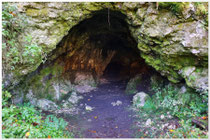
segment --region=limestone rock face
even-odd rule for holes
[[[49,79],[57,75],[61,76],[63,72],[68,72],[74,68],[76,69],[88,66],[94,69],[99,76],[113,57],[114,52],[109,52],[106,59],[98,57],[101,51],[100,48],[95,47],[95,53],[90,47],[95,45],[86,44],[85,40],[88,38],[88,34],[81,35],[79,39],[84,41],[76,42],[78,35],[76,37],[77,31],[71,37],[70,44],[66,44],[61,41],[76,25],[85,19],[91,18],[93,14],[101,10],[104,10],[107,16],[109,10],[117,11],[125,15],[125,21],[129,29],[130,33],[134,38],[138,45],[136,47],[139,51],[142,58],[145,59],[146,63],[154,68],[173,83],[177,83],[184,79],[189,87],[201,90],[206,90],[208,86],[208,28],[206,25],[206,15],[199,14],[199,8],[196,8],[193,2],[188,8],[181,12],[185,15],[174,13],[166,8],[161,8],[157,9],[155,3],[139,2],[141,3],[112,3],[100,2],[96,3],[92,2],[75,2],[41,3],[26,2],[22,3],[16,3],[19,12],[27,16],[29,23],[24,32],[19,35],[19,40],[21,45],[24,46],[24,36],[29,35],[32,37],[32,41],[42,48],[42,56],[41,53],[39,59],[34,60],[34,65],[24,65],[13,71],[4,71],[3,80],[3,84],[7,87],[11,87],[22,82],[23,87],[30,84],[35,89],[41,85],[37,83],[32,84],[37,77],[42,81],[41,86],[50,87],[45,91],[38,92],[45,93],[49,91],[56,95],[52,98],[58,99],[60,95],[58,93],[71,91],[66,86]],[[63,68],[60,70],[53,66],[51,73],[45,73],[34,78],[28,75],[40,74],[38,68],[43,66],[42,60],[46,58],[51,62],[49,63],[57,63],[59,67]],[[67,57],[60,57],[64,52],[68,52]],[[91,55],[99,61],[92,62]],[[73,57],[80,55],[81,59],[78,60]],[[29,89],[23,89],[23,92],[27,93]],[[86,50],[93,53],[88,55]],[[64,63],[63,59],[70,59]],[[114,17],[111,21],[111,25],[115,19]],[[114,26],[122,26],[122,24],[117,24]],[[81,47],[85,47],[84,51],[82,51]],[[30,77],[29,80],[25,80],[26,77]],[[119,17],[115,12],[115,16]],[[107,31],[105,27],[103,31]],[[82,57],[84,54],[87,57]],[[116,34],[120,32],[117,30]],[[100,46],[96,44],[95,46]],[[187,72],[193,70],[189,73]]]
[[[177,72],[184,67],[193,65],[198,67],[200,64],[203,67],[207,67],[206,62],[208,54],[208,42],[207,35],[208,31],[205,29],[200,21],[195,21],[184,23],[178,23],[179,19],[171,13],[167,12],[165,13],[161,13],[151,16],[147,16],[144,21],[144,25],[140,27],[136,34],[142,35],[137,37],[138,39],[138,48],[143,52],[141,55],[146,61],[150,65],[152,66],[163,75],[167,76],[169,80],[175,83],[179,82],[183,77]],[[153,54],[151,57],[151,52]]]
[[[201,68],[197,68],[193,66],[189,67],[187,67],[183,68],[180,72],[186,80],[187,85],[201,91],[207,91],[208,89],[208,76],[205,75],[208,75],[208,68],[205,69]]]
[[[23,92],[29,93],[34,95],[37,99],[41,99],[43,98],[48,99],[52,101],[58,101],[60,100],[70,92],[74,91],[74,87],[69,79],[64,79],[58,71],[59,71],[59,66],[57,65],[53,65],[55,66],[49,66],[44,69],[43,69],[35,75],[29,78],[27,78],[26,83],[28,83],[21,86],[17,88],[20,89],[22,89]],[[62,70],[61,68],[60,70]]]

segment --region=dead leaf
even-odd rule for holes
[[[92,130],[88,130],[92,133],[96,133],[96,131]]]
[[[30,132],[27,132],[25,135],[26,138],[28,138],[30,134]]]
[[[2,130],[6,129],[6,127],[4,126],[2,126]]]
[[[40,125],[38,123],[34,122],[33,121],[32,125],[35,126]]]
[[[207,118],[207,116],[200,117],[204,120],[208,119]]]

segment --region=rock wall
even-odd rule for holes
[[[54,56],[47,59],[52,60],[58,57],[59,51],[56,47],[60,42],[68,33],[70,29],[85,19],[90,18],[94,12],[105,9],[108,15],[110,10],[118,11],[125,15],[127,24],[131,34],[135,39],[138,45],[139,52],[141,52],[141,57],[145,59],[146,63],[153,67],[164,76],[165,76],[172,82],[177,83],[184,79],[189,87],[201,90],[207,90],[208,86],[208,28],[206,25],[206,16],[202,14],[198,14],[200,9],[193,3],[187,3],[185,9],[179,13],[175,13],[168,7],[160,7],[158,8],[156,3],[147,3],[143,2],[133,3],[91,3],[87,2],[79,3],[72,2],[54,3],[29,3],[25,2],[23,3],[16,3],[19,12],[27,15],[29,24],[23,33],[19,35],[19,40],[23,39],[25,35],[31,35],[33,39],[33,42],[36,42],[38,46],[42,47],[43,53],[46,55],[39,56],[43,59],[48,55],[54,53]],[[42,61],[37,59],[35,65],[18,67],[15,72],[5,72],[2,83],[8,86],[16,85],[25,78],[23,77],[28,75],[37,69],[41,65]]]

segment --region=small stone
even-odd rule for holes
[[[170,115],[168,115],[168,118],[171,119],[173,117]]]
[[[116,105],[118,106],[122,104],[122,101],[117,100]]]
[[[93,107],[86,105],[85,104],[85,109],[88,111],[93,111]]]
[[[86,121],[90,122],[93,120],[89,119]]]
[[[110,103],[114,106],[118,106],[122,104],[122,101],[117,100],[118,101],[114,102]]]
[[[69,97],[68,102],[72,103],[73,104],[77,104],[79,100],[83,98],[82,96],[78,96],[76,92],[72,92],[71,96]]]
[[[146,126],[150,126],[152,123],[151,119],[148,119],[145,124]]]
[[[53,111],[57,110],[58,106],[53,102],[49,100],[45,99],[40,99],[38,100],[37,101],[37,106],[41,109],[47,111]]]
[[[200,51],[198,50],[193,49],[191,52],[194,54],[200,53]]]
[[[182,94],[186,92],[187,90],[185,86],[182,86],[179,92],[179,93],[183,93]]]
[[[163,119],[164,119],[164,115],[161,115],[160,118]]]
[[[174,125],[170,125],[169,124],[168,129],[175,129],[177,127]]]
[[[134,97],[133,95],[133,104],[137,107],[143,107],[146,101],[149,97],[149,95],[143,92],[141,92],[137,93]]]

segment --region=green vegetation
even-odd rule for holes
[[[194,4],[196,7],[196,15],[208,15],[208,3],[206,2],[195,2]]]
[[[208,107],[208,97],[204,96],[199,96],[199,94],[191,91],[188,91],[184,93],[180,93],[177,88],[169,84],[170,85],[166,85],[164,88],[160,89],[160,87],[153,87],[153,89],[156,93],[154,94],[152,98],[157,108],[163,108],[163,109],[171,112],[172,114],[180,119],[189,119],[196,116],[203,116],[201,115],[207,113]]]
[[[150,97],[149,99],[147,99],[143,107],[141,108],[145,111],[154,111],[156,109],[155,105],[151,99]]]
[[[172,130],[172,129],[168,132],[166,132],[165,137],[168,138],[208,138],[207,132],[203,130],[199,130],[201,129],[195,127],[194,125],[193,127],[191,120],[182,120],[179,122],[181,126],[179,128]]]
[[[184,9],[185,7],[189,6],[189,2],[158,2],[160,8],[164,8],[169,9],[174,13],[177,14],[181,14],[181,13]]]
[[[7,91],[3,91],[2,94],[2,102],[3,106],[2,113],[2,137],[5,138],[69,138],[73,137],[73,135],[67,131],[67,127],[68,123],[61,118],[58,118],[53,115],[44,116],[31,105],[30,104],[26,104],[17,106],[14,105],[9,103],[9,102],[11,98],[11,94]]]
[[[191,89],[187,89],[184,93],[180,92],[180,89],[174,85],[170,84],[163,86],[155,84],[152,84],[152,92],[155,92],[151,99],[147,100],[146,101],[144,106],[139,108],[138,109],[139,116],[143,116],[147,119],[142,120],[142,118],[140,121],[146,122],[149,117],[150,118],[152,119],[153,123],[152,128],[156,127],[159,129],[151,129],[146,126],[141,129],[143,130],[136,135],[139,137],[151,137],[178,138],[206,138],[208,137],[207,132],[207,130],[202,130],[193,125],[192,120],[194,117],[205,118],[208,114],[208,92],[204,92],[200,95],[193,90]],[[174,118],[178,118],[180,126],[177,128],[169,129],[165,132],[161,131],[162,127],[159,127],[170,122],[171,117],[167,119],[167,117],[170,113]],[[165,116],[163,121],[160,118],[161,115]],[[145,132],[149,132],[149,135],[145,135]],[[157,135],[160,134],[161,132],[161,135]]]
[[[36,60],[42,60],[42,48],[32,41],[32,37],[29,35],[25,35],[22,39],[18,36],[23,32],[25,27],[28,25],[28,21],[26,17],[22,14],[19,13],[15,4],[13,3],[3,3],[2,8],[3,8],[2,13],[2,38],[3,36],[2,49],[3,53],[2,54],[2,58],[3,62],[4,70],[13,70],[15,69],[17,65],[27,64],[28,65],[34,65]],[[25,46],[22,46],[20,42],[24,42]]]

